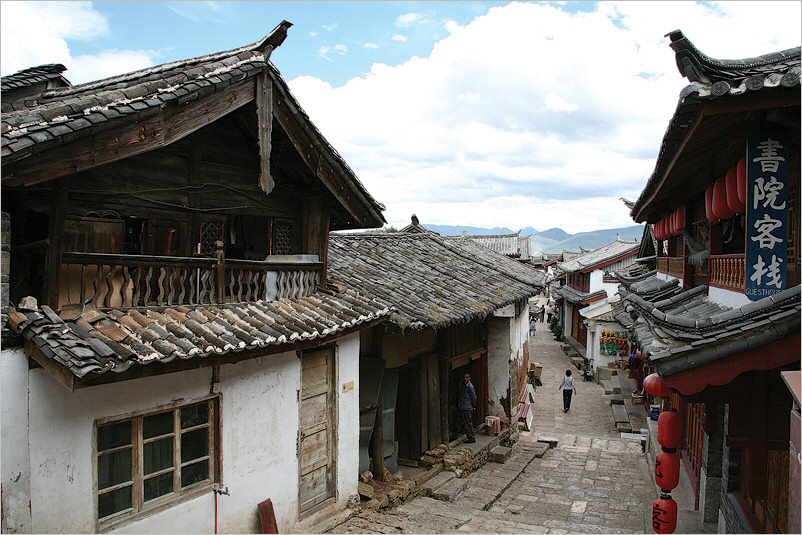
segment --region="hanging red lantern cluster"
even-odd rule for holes
[[[746,161],[743,157],[734,167],[708,187],[705,193],[705,202],[706,216],[709,221],[714,223],[731,218],[737,214],[743,214],[746,210]]]
[[[654,224],[654,236],[659,242],[670,237],[681,235],[685,225],[685,207],[681,206]]]
[[[671,497],[671,490],[677,487],[679,482],[680,462],[677,450],[681,444],[682,434],[682,424],[680,416],[675,409],[669,408],[661,413],[658,422],[658,440],[662,450],[655,459],[655,481],[661,490],[661,497],[653,503],[652,527],[655,533],[668,534],[675,532],[677,520],[677,504]],[[650,384],[652,389],[658,392],[660,387],[667,389],[661,380],[659,384],[653,379]]]
[[[670,396],[671,391],[666,385],[662,377],[656,373],[652,373],[644,379],[644,388],[646,392],[656,397],[666,398]]]

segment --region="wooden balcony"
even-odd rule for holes
[[[220,253],[218,258],[206,257],[195,258],[89,253],[63,253],[60,273],[58,307],[90,303],[99,308],[220,304],[236,302],[269,301],[285,298],[299,298],[313,293],[322,279],[323,266],[321,262],[295,261],[283,262],[239,260],[225,260]]]
[[[719,287],[741,292],[745,291],[745,258],[744,254],[732,254],[728,255],[718,255],[709,257],[708,268],[709,275],[708,280],[709,286]]]
[[[684,276],[685,262],[685,257],[658,257],[657,262],[657,271],[677,278],[683,280]]]

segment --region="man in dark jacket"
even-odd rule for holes
[[[461,417],[461,425],[464,429],[467,437],[465,443],[474,443],[476,442],[472,418],[472,413],[477,404],[477,396],[474,386],[471,382],[471,375],[466,373],[464,376],[464,384],[458,402],[458,406]]]

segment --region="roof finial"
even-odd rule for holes
[[[411,219],[412,224],[415,225],[419,225],[419,221],[418,217],[414,214],[412,214]]]

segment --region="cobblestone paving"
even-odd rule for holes
[[[537,388],[535,396],[535,429],[523,433],[506,464],[490,463],[467,477],[467,487],[452,503],[421,496],[394,508],[378,512],[362,511],[331,529],[331,533],[643,533],[645,516],[655,496],[646,459],[638,442],[619,438],[603,388],[595,383],[577,381],[577,393],[567,414],[562,411],[562,392],[557,390],[566,369],[574,369],[545,324],[539,324],[536,336],[530,338],[530,360],[543,364],[542,386]],[[536,444],[537,438],[545,435],[559,439],[557,446],[542,455],[542,444]]]

